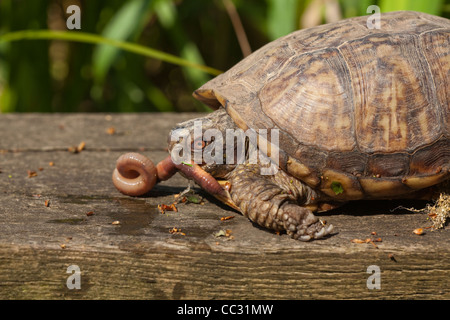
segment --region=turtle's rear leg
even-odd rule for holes
[[[331,233],[333,229],[332,225],[324,226],[320,220],[307,208],[298,204],[308,202],[312,196],[312,190],[298,182],[292,184],[292,178],[288,176],[280,170],[276,176],[261,176],[258,165],[247,165],[238,165],[234,171],[227,175],[227,180],[231,183],[230,194],[233,201],[240,209],[244,216],[248,217],[252,221],[264,227],[277,231],[281,231],[285,230],[291,237],[304,241],[320,238]]]

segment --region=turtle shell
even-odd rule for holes
[[[404,11],[381,14],[381,29],[369,29],[367,25],[368,15],[294,32],[264,46],[226,72],[213,79],[194,92],[194,97],[213,108],[224,107],[241,129],[279,129],[279,164],[282,169],[311,186],[336,199],[347,200],[367,198],[387,198],[402,195],[440,183],[450,177],[450,20],[422,13]]]

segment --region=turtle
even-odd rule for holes
[[[147,193],[158,181],[166,180],[177,172],[194,181],[211,194],[259,225],[279,232],[284,231],[294,239],[305,241],[331,236],[334,232],[333,225],[320,220],[314,213],[329,210],[349,201],[365,199],[432,199],[450,180],[450,20],[420,12],[401,11],[380,14],[380,28],[369,28],[366,15],[293,32],[265,45],[195,91],[192,96],[215,110],[205,116],[176,124],[169,135],[169,156],[156,166],[146,157],[136,153],[121,155],[113,174],[114,185],[123,193],[134,196]],[[231,154],[234,161],[224,162],[227,154],[222,140],[204,134],[209,130],[223,134],[237,129],[256,133],[257,140],[245,135],[244,157],[237,161],[236,146]],[[216,161],[174,161],[174,152],[181,143],[191,147],[190,155],[215,148]],[[195,123],[201,124],[201,138],[195,138]],[[257,151],[265,156],[252,161],[249,157]],[[276,168],[270,174],[262,174],[262,169]],[[172,139],[183,129],[186,135]]]

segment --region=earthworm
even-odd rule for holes
[[[213,195],[225,195],[224,190],[214,177],[213,177],[199,166],[193,162],[189,164],[185,162],[175,166],[188,178],[193,180],[202,188],[208,192]]]
[[[117,159],[116,167],[113,173],[113,182],[116,187],[121,193],[132,196],[137,196],[145,194],[152,189],[157,182],[167,180],[179,170],[186,178],[194,180],[198,185],[213,195],[224,195],[224,190],[217,181],[217,180],[195,163],[188,163],[174,164],[170,156],[159,162],[157,166],[148,158],[138,153],[126,153]]]
[[[157,170],[158,182],[167,180],[171,177],[177,172],[177,168],[174,164],[170,155],[163,160],[157,164],[156,169]]]
[[[136,153],[126,153],[119,157],[116,163],[116,167],[113,173],[112,179],[115,186],[121,193],[132,196],[136,196],[144,194],[152,189],[157,182],[157,170],[153,162],[143,155]]]

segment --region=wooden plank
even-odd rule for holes
[[[0,117],[0,298],[7,299],[97,299],[372,299],[376,298],[403,299],[450,299],[450,234],[448,230],[428,231],[422,237],[412,233],[413,229],[430,225],[426,215],[400,210],[390,211],[400,205],[420,207],[422,202],[388,201],[351,203],[331,212],[321,214],[321,218],[336,226],[337,233],[327,239],[306,243],[292,240],[286,234],[278,235],[255,226],[245,218],[196,188],[197,193],[204,198],[204,204],[178,204],[178,212],[160,213],[156,205],[173,203],[175,195],[187,186],[187,181],[178,175],[159,185],[146,197],[128,197],[119,193],[111,183],[111,174],[116,160],[124,151],[140,151],[158,162],[167,155],[165,150],[168,132],[175,123],[196,116],[191,114],[7,114]],[[81,270],[81,289],[67,289],[66,282],[68,277],[67,268],[76,264]],[[366,271],[371,264],[380,267],[381,289],[368,289],[367,280],[372,274]],[[66,148],[86,141],[86,149],[77,154],[69,153]],[[350,239],[382,238],[382,242],[355,245]],[[214,236],[222,229],[230,229],[232,238]],[[169,233],[173,227],[180,228],[185,235]],[[109,135],[105,130],[113,126],[117,134]],[[221,221],[221,216],[236,216],[228,221]],[[37,176],[29,177],[27,170],[36,171]]]

